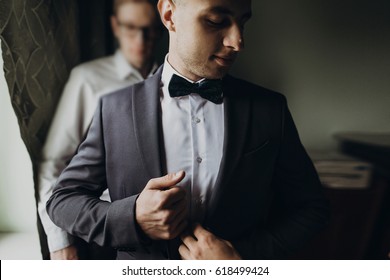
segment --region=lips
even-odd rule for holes
[[[224,67],[226,67],[230,66],[234,63],[236,56],[234,55],[226,55],[228,56],[220,55],[214,55],[214,60],[220,65]]]

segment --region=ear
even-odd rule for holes
[[[161,20],[164,25],[168,30],[169,31],[175,31],[174,16],[175,4],[171,1],[173,0],[159,0],[158,5],[157,3],[158,10],[160,14]]]
[[[118,38],[119,31],[119,27],[118,22],[115,16],[116,15],[111,15],[110,19],[112,31],[116,38]]]

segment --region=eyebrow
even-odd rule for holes
[[[208,12],[220,14],[226,14],[232,16],[234,16],[234,14],[231,10],[221,6],[215,6],[217,7],[212,7]],[[252,15],[251,11],[249,11],[241,16],[241,18],[250,19]]]

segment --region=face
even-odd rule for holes
[[[119,46],[127,61],[135,68],[140,69],[149,65],[153,58],[154,47],[159,35],[157,28],[157,16],[155,11],[151,4],[146,2],[129,2],[121,5],[118,9],[117,14],[111,17],[111,22],[114,34],[118,41]]]
[[[195,81],[204,78],[214,79],[221,78],[228,72],[234,61],[237,55],[244,47],[243,36],[244,28],[245,24],[251,15],[251,0],[160,0],[159,7],[163,22],[168,29],[170,34],[170,38],[169,61],[176,70],[186,77]],[[171,8],[171,13],[164,13],[164,4],[167,11]]]

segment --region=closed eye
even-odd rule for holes
[[[209,26],[214,27],[225,27],[228,23],[228,21],[226,20],[216,20],[206,19],[206,22]]]

